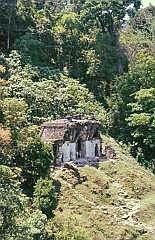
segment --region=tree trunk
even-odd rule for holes
[[[11,49],[10,48],[10,27],[11,23],[12,11],[10,11],[8,23],[8,27],[7,38],[7,50]]]

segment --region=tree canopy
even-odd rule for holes
[[[137,160],[141,164],[155,173],[155,34],[155,6],[151,5],[146,8],[141,8],[141,0],[76,0],[72,1],[58,0],[20,0],[8,1],[0,1],[0,238],[7,240],[52,240],[56,235],[49,234],[47,221],[54,216],[54,210],[59,199],[58,186],[51,177],[49,169],[53,161],[53,148],[40,140],[40,126],[45,121],[81,113],[88,116],[95,117],[101,124],[101,131],[105,134],[109,134],[117,140],[128,147],[129,151]],[[77,234],[71,239],[81,240],[83,232]],[[65,229],[61,229],[62,236]],[[70,227],[67,231],[71,234]],[[61,240],[66,238],[60,236]]]

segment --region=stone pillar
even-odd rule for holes
[[[76,160],[76,143],[65,142],[62,147],[63,161],[63,162],[72,161]]]
[[[101,147],[101,143],[100,139],[95,139],[93,140],[87,140],[86,143],[86,157],[89,158],[95,158],[95,147],[97,143],[97,145],[99,150],[98,155],[99,156],[101,156],[100,147]]]
[[[87,140],[86,143],[86,156],[87,158],[91,158],[95,157],[95,149],[93,141],[89,140]]]
[[[62,147],[63,158],[63,162],[66,162],[70,160],[70,143],[69,142],[65,142]]]
[[[75,161],[76,159],[76,143],[70,143],[70,160]]]

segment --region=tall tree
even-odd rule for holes
[[[14,25],[15,20],[16,10],[17,5],[17,1],[15,0],[11,1],[3,0],[5,1],[0,1],[0,17],[1,27],[0,32],[2,43],[1,49],[8,49],[9,51],[12,38],[13,31],[11,30],[14,28],[15,24]]]
[[[154,151],[155,147],[155,88],[151,88],[147,89],[142,89],[135,93],[134,96],[134,102],[127,105],[131,108],[131,112],[128,118],[126,119],[128,123],[131,128],[130,130],[133,137],[132,144],[132,151],[136,151],[138,160],[140,163],[148,167],[150,167],[155,173],[155,155]]]

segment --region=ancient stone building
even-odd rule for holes
[[[100,157],[101,153],[101,140],[99,130],[99,124],[96,120],[83,118],[76,116],[74,117],[69,117],[64,119],[60,119],[44,123],[42,126],[41,135],[42,140],[48,143],[53,145],[53,149],[55,161],[56,164],[62,164],[66,162],[71,161],[75,162],[78,160],[90,160],[92,161]]]

